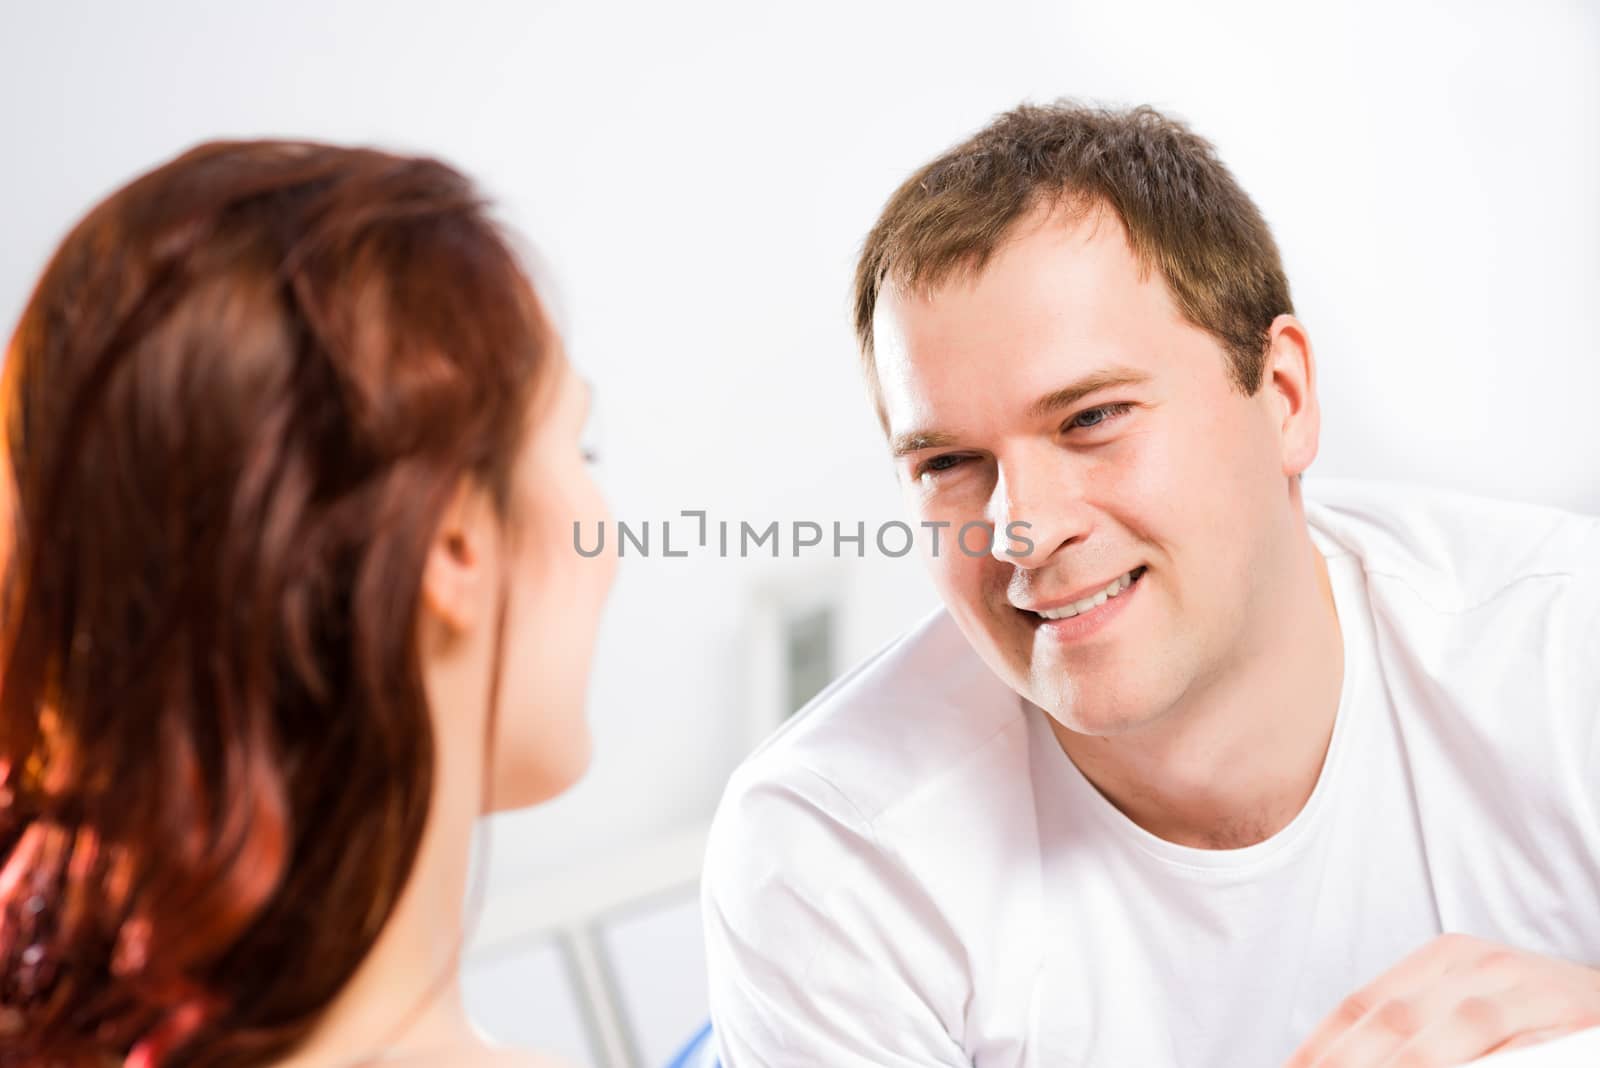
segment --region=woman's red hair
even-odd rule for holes
[[[552,340],[530,284],[470,183],[438,161],[304,143],[207,143],[134,181],[92,211],[67,237],[41,278],[10,345],[0,399],[9,472],[0,591],[0,1065],[256,1065],[283,1055],[305,1036],[369,951],[408,879],[428,813],[435,757],[417,645],[421,574],[439,519],[463,477],[477,479],[506,512],[511,466]]]

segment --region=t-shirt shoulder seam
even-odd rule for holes
[[[881,848],[872,820],[867,817],[855,800],[830,778],[809,764],[797,763],[795,768],[818,782],[837,798],[848,811],[858,829],[868,837],[872,844]]]
[[[880,849],[883,845],[876,834],[876,825],[884,816],[915,800],[924,792],[935,787],[962,765],[984,751],[1003,735],[1018,728],[1023,719],[1019,707],[1018,714],[1007,718],[991,731],[933,773],[919,781],[906,793],[868,814],[856,799],[824,772],[809,763],[796,761],[793,766],[798,771],[802,771],[824,786],[847,807],[860,826]]]
[[[1528,572],[1514,576],[1495,588],[1492,592],[1465,603],[1446,605],[1440,604],[1438,599],[1419,587],[1407,574],[1381,567],[1365,566],[1364,570],[1369,578],[1380,578],[1390,580],[1402,586],[1416,598],[1423,606],[1440,615],[1460,615],[1472,612],[1491,604],[1520,584],[1531,581],[1550,579],[1571,579],[1578,573],[1572,569]]]

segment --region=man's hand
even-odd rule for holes
[[[1600,971],[1456,934],[1438,937],[1342,1003],[1290,1058],[1285,1068],[1444,1068],[1462,1064],[1489,1053],[1534,1044],[1600,1025]]]

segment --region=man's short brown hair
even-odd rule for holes
[[[1184,318],[1215,336],[1228,351],[1231,377],[1242,393],[1252,396],[1261,384],[1269,326],[1277,315],[1294,311],[1276,243],[1262,216],[1205,139],[1149,106],[1117,111],[1064,101],[1045,106],[1024,105],[999,116],[982,130],[914,173],[894,192],[863,245],[855,280],[855,325],[869,382],[883,418],[874,361],[873,322],[880,291],[886,282],[924,291],[962,272],[978,273],[1005,240],[1013,224],[1035,208],[1050,203],[1082,214],[1104,204],[1120,217],[1142,269],[1158,268]]]

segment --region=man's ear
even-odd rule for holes
[[[1292,315],[1280,314],[1273,321],[1269,329],[1263,387],[1267,399],[1271,402],[1273,416],[1280,436],[1280,448],[1284,475],[1291,477],[1298,475],[1310,466],[1317,453],[1320,434],[1320,410],[1316,393],[1315,362],[1309,336],[1303,325]]]
[[[435,618],[452,634],[469,631],[481,612],[481,602],[489,587],[487,572],[493,560],[494,514],[486,493],[465,478],[458,487],[437,528],[427,556],[422,579],[422,605],[424,613]]]

